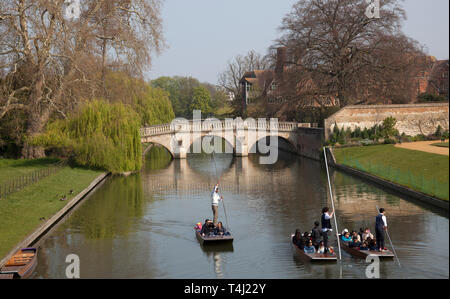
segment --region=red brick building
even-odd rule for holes
[[[449,90],[449,60],[437,60],[433,57],[428,57],[429,61],[427,65],[426,69],[419,73],[417,80],[417,95],[424,94],[424,93],[431,94],[439,96],[445,96],[448,100]]]

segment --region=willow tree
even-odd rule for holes
[[[128,74],[121,72],[109,72],[105,78],[105,86],[108,91],[108,100],[113,103],[121,102],[129,105],[139,114],[142,126],[163,124],[165,123],[169,123],[176,117],[169,97],[169,93],[159,88],[154,88],[148,83],[141,79],[130,76]]]
[[[66,13],[67,5],[65,0],[1,0],[0,5],[0,118],[20,109],[26,113],[26,136],[31,137],[41,133],[51,117],[66,118],[68,113],[74,110],[81,100],[92,98],[102,87],[102,76],[98,74],[104,72],[106,67],[110,68],[131,70],[135,73],[141,73],[150,64],[152,51],[159,52],[163,45],[162,31],[160,15],[160,0],[85,0],[81,2],[79,18],[72,18]],[[36,158],[44,156],[44,148],[25,143],[23,145],[22,156],[28,158]]]
[[[46,147],[64,148],[71,153],[78,164],[85,166],[98,168],[117,173],[140,170],[142,166],[142,149],[139,131],[140,127],[140,120],[139,115],[127,106],[121,103],[111,104],[103,100],[95,100],[85,104],[77,112],[70,115],[68,119],[56,121],[49,124],[45,133],[35,136],[29,140],[30,144]]]

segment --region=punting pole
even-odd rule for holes
[[[398,263],[399,267],[401,267],[401,264],[395,250],[395,248],[393,244],[388,230],[386,230],[386,233],[387,235],[391,246],[395,257]],[[377,205],[376,204],[377,212],[378,213],[379,213],[379,209]]]
[[[226,220],[226,227],[227,225],[226,229],[229,230],[230,230],[229,223],[226,210],[225,204],[223,198],[222,201],[225,216]],[[217,180],[217,184],[219,184],[219,179],[217,169],[216,163],[214,155],[214,151],[213,150],[212,154],[215,170]]]
[[[339,232],[337,223],[335,207],[334,204],[333,193],[332,191],[330,178],[328,164],[326,150],[325,146],[323,149],[324,151],[324,155],[326,167],[328,181],[329,189],[331,200],[332,206],[334,213],[335,214],[333,218],[334,218],[336,232],[336,236],[338,245],[339,255],[339,260],[342,261],[342,257],[340,243]]]

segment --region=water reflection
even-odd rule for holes
[[[42,243],[39,264],[35,277],[64,278],[65,256],[70,253],[79,254],[82,265],[82,278],[298,278],[365,278],[366,261],[355,259],[343,252],[343,264],[321,265],[306,264],[293,258],[288,236],[296,229],[309,230],[320,217],[321,208],[329,203],[326,174],[322,164],[281,152],[279,163],[272,165],[260,165],[258,157],[236,158],[231,155],[215,155],[216,167],[211,156],[189,155],[187,160],[171,160],[170,154],[159,148],[153,148],[150,152],[142,172],[129,177],[114,177],[102,186],[76,211]],[[359,179],[331,170],[331,176],[336,202],[339,229],[368,227],[373,230],[376,205],[386,208],[391,236],[402,264],[401,270],[394,262],[382,262],[381,269],[382,278],[448,278],[449,227],[447,214],[384,191]],[[217,182],[215,166],[219,175],[231,228],[235,240],[231,248],[201,247],[193,234],[194,224],[212,216],[209,197],[212,186]],[[219,216],[224,221],[223,208]]]

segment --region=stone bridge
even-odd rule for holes
[[[235,156],[248,156],[248,154],[256,152],[256,146],[259,141],[268,137],[276,137],[286,140],[298,153],[298,128],[303,127],[310,127],[310,124],[304,124],[289,122],[242,121],[238,120],[224,120],[182,121],[177,120],[169,124],[160,125],[147,127],[140,130],[141,142],[160,145],[166,148],[175,159],[182,159],[186,158],[188,153],[197,152],[201,149],[195,147],[199,144],[195,141],[200,141],[207,136],[224,139],[232,150]]]

